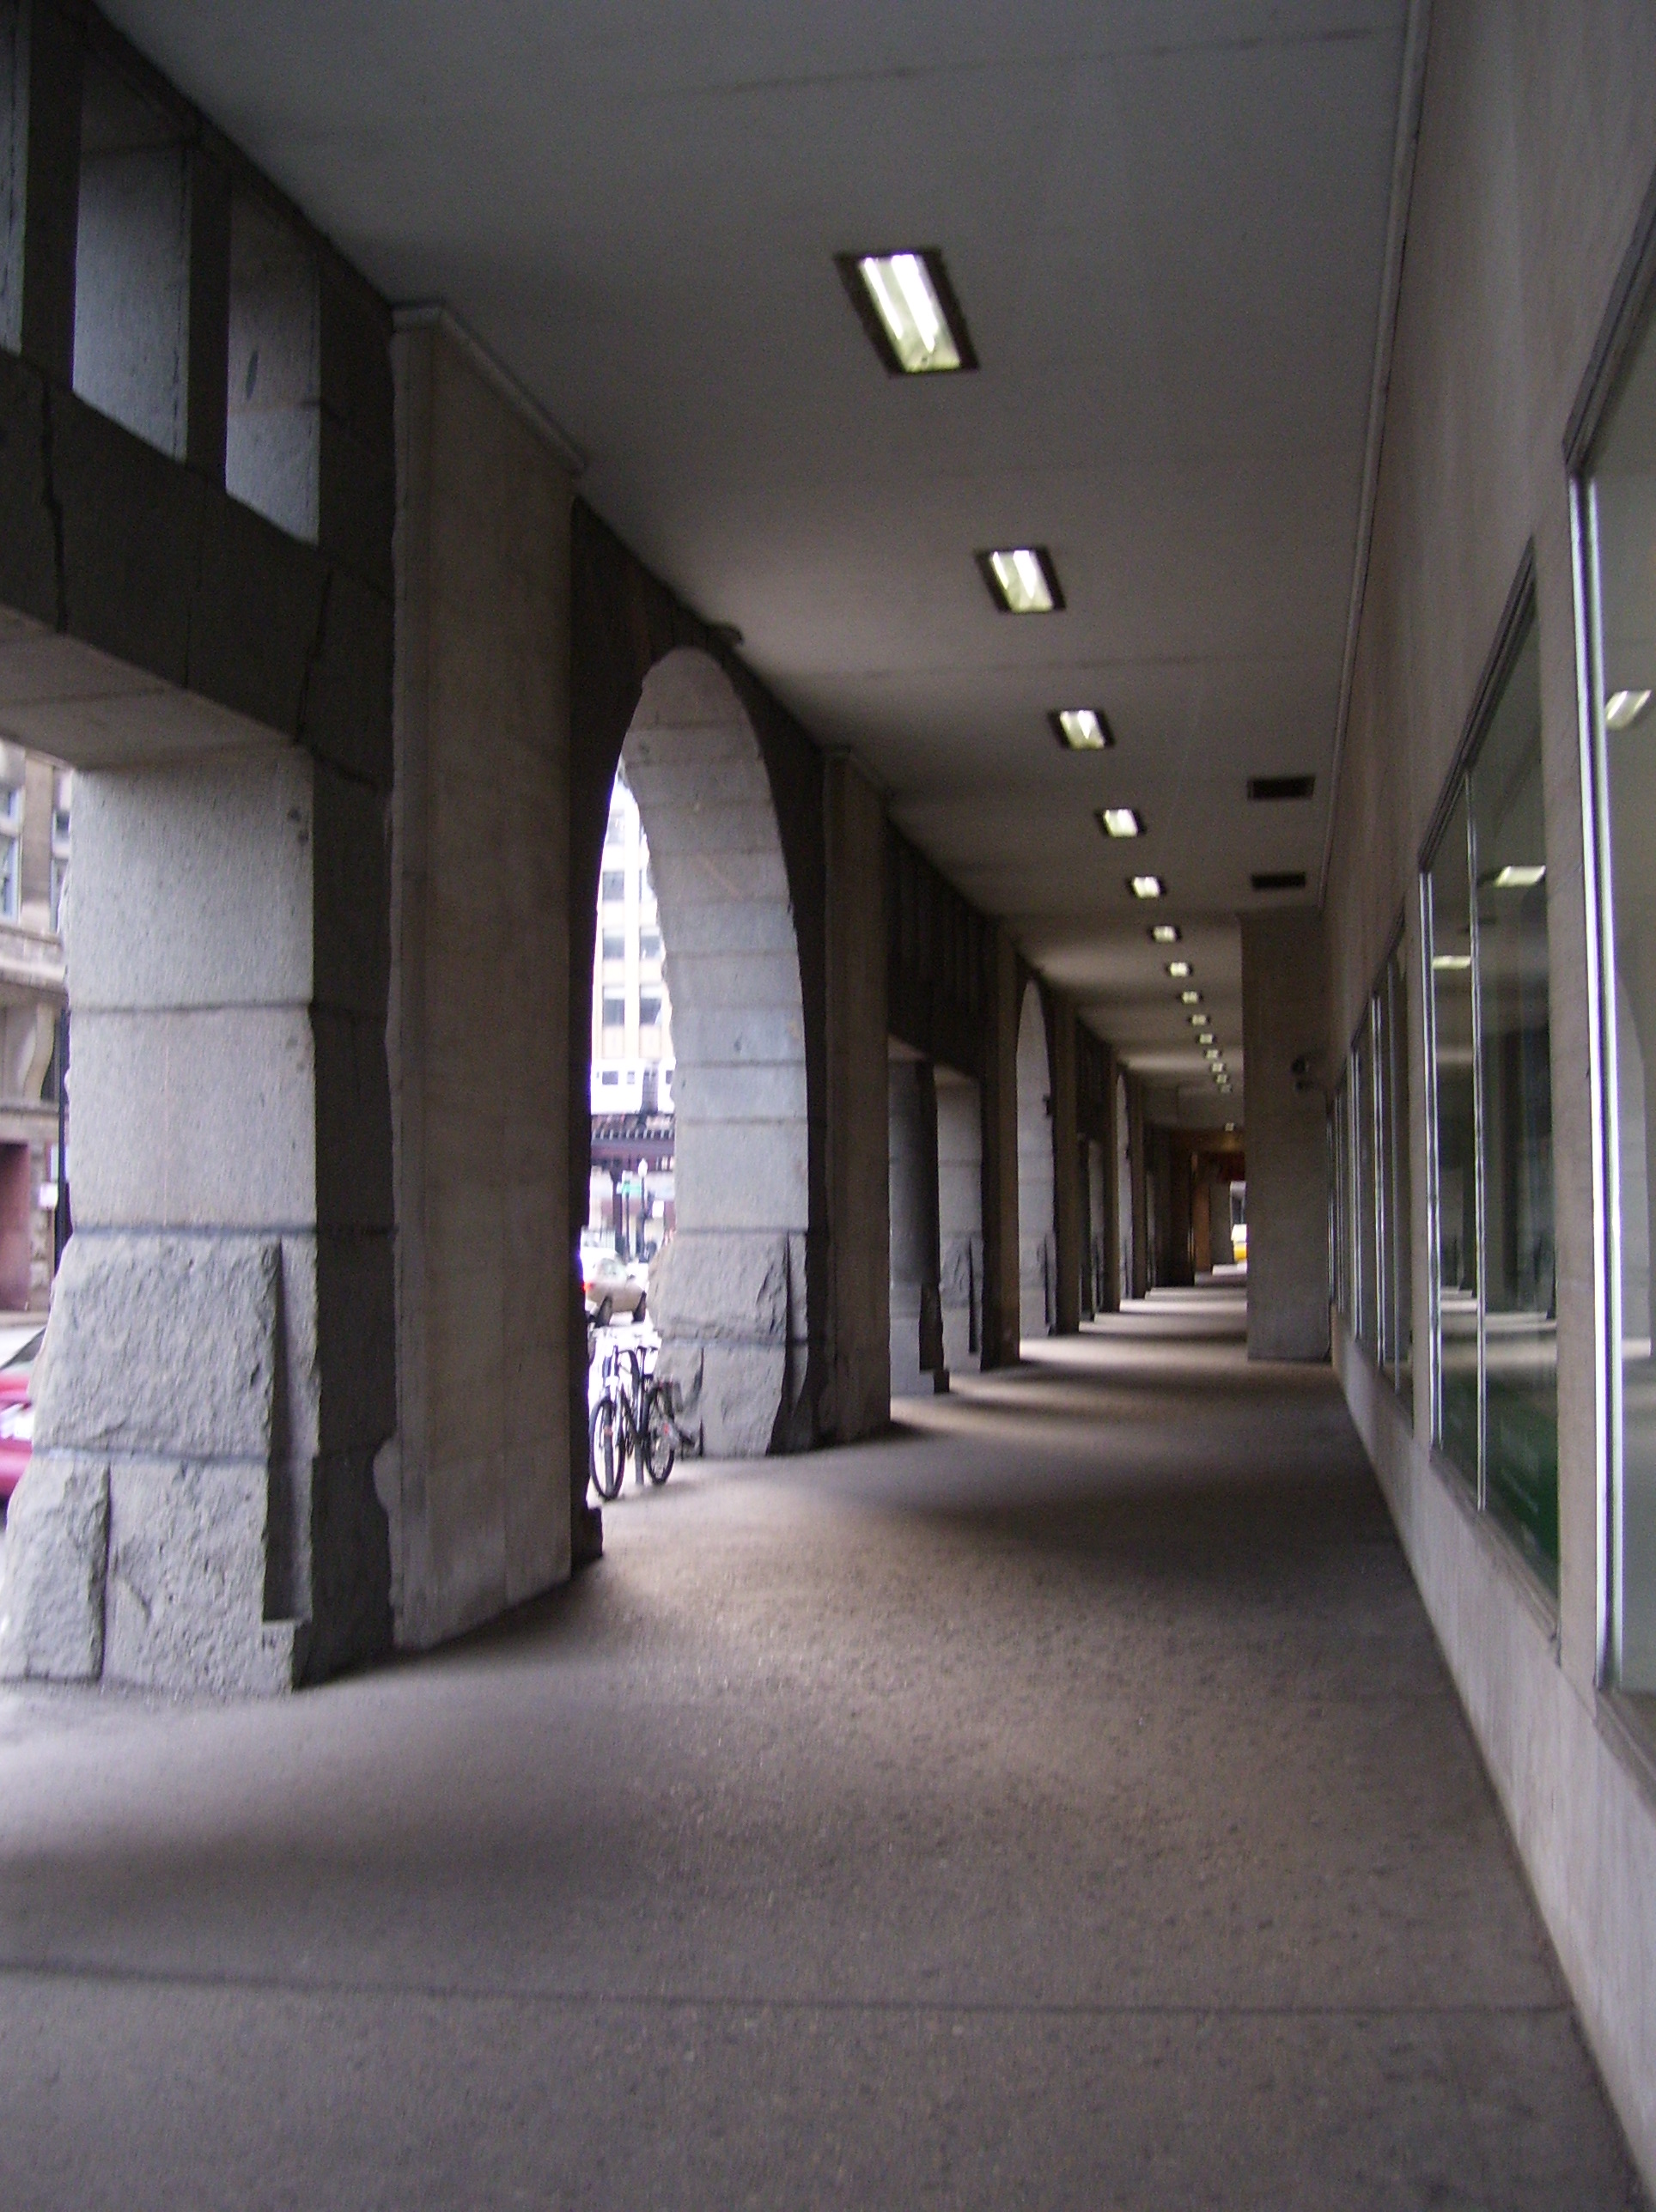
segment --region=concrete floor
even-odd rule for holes
[[[757,1468],[696,1468],[606,1512],[607,1559],[566,1594],[445,1655],[266,1707],[162,1707],[110,1695],[10,1694],[0,1710],[0,2205],[27,2207],[937,2206],[1527,2208],[1584,2212],[1641,2201],[1387,1521],[1328,1372],[1245,1367],[1239,1297],[1222,1291],[1163,1300],[944,1401],[916,1401],[892,1443]]]

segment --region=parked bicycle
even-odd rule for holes
[[[671,1385],[654,1380],[654,1350],[642,1346],[613,1346],[604,1353],[600,1392],[589,1419],[590,1479],[600,1498],[608,1503],[619,1496],[628,1461],[633,1460],[637,1483],[665,1484],[672,1469],[680,1440]]]

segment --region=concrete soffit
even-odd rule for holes
[[[1338,812],[1341,776],[1355,672],[1355,654],[1365,601],[1409,210],[1422,115],[1433,0],[1409,0],[1403,45],[1386,236],[1370,393],[1363,475],[1330,781],[1330,797],[1318,891],[1318,908],[1324,906]]]
[[[440,328],[481,378],[553,450],[575,480],[580,478],[588,465],[589,457],[511,372],[445,301],[435,301],[407,303],[393,307],[393,327],[398,331]]]

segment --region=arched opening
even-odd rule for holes
[[[801,1443],[806,1358],[806,1243],[810,1215],[805,1017],[788,878],[768,771],[753,727],[728,676],[705,652],[681,647],[649,670],[620,749],[620,764],[648,852],[647,884],[624,886],[618,910],[642,906],[659,933],[658,972],[670,1010],[673,1224],[650,1264],[647,1305],[661,1340],[659,1371],[677,1385],[682,1425],[709,1457],[753,1456]],[[598,972],[602,988],[605,860],[593,889],[599,909]]]
[[[1026,988],[1020,1015],[1017,1051],[1017,1076],[1020,1255],[1020,1335],[1026,1338],[1048,1334],[1056,1324],[1056,1267],[1055,1182],[1050,1073],[1044,1013],[1038,987],[1032,980]]]

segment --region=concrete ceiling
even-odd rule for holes
[[[109,13],[394,300],[447,300],[590,457],[582,493],[706,617],[740,626],[747,659],[823,741],[850,746],[890,794],[896,818],[1149,1073],[1201,1089],[1200,1059],[1124,881],[1129,860],[1165,875],[1235,1065],[1241,1047],[1238,914],[1258,906],[1250,872],[1301,867],[1317,886],[1356,540],[1407,0],[911,1],[908,5],[497,0],[110,0]],[[835,275],[836,251],[911,244],[942,247],[983,364],[975,376],[894,380],[880,366]],[[994,611],[972,561],[974,548],[1033,539],[1052,548],[1068,604],[1063,614],[1019,622]],[[1044,720],[1060,704],[1103,707],[1119,739],[1108,756],[1064,756]],[[1250,807],[1245,777],[1301,771],[1318,779],[1310,804]],[[1092,817],[1106,799],[1141,808],[1148,840],[1106,846]]]

